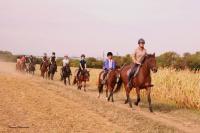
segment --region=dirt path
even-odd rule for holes
[[[94,87],[90,87],[87,92],[79,91],[72,87],[68,88],[58,81],[49,81],[41,79],[39,76],[31,76],[14,73],[13,69],[8,67],[4,68],[9,64],[5,63],[0,65],[5,67],[0,69],[0,132],[46,132],[50,133],[75,132],[108,133],[106,132],[121,133],[132,133],[150,132],[154,133],[159,132],[190,132],[192,133],[199,132],[199,121],[189,120],[185,117],[177,117],[168,114],[157,112],[153,114],[149,113],[146,109],[130,109],[124,104],[122,99],[120,96],[116,96],[116,100],[120,99],[113,104],[106,101],[104,97],[98,100],[96,91],[94,91]]]

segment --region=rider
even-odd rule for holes
[[[63,68],[67,66],[68,64],[69,66],[69,57],[66,55],[65,54],[63,61],[62,59],[63,67]]]
[[[34,56],[30,55],[29,60],[28,60],[30,64],[32,64],[34,59],[33,58],[33,57]]]
[[[86,56],[83,54],[82,53],[81,58],[79,66],[79,69],[77,74],[77,78],[78,77],[81,71],[86,70],[87,70],[87,63],[85,59]]]
[[[55,62],[55,69],[57,73],[57,68],[56,59],[55,52],[52,52],[52,55],[50,59],[50,65],[54,64]],[[49,65],[49,67],[50,67],[50,66]]]
[[[42,59],[42,61],[40,65],[40,68],[42,68],[43,63],[48,60],[47,53],[44,53],[44,55]]]
[[[141,38],[140,40],[139,38],[138,45],[139,45],[137,49],[134,51],[132,59],[133,59],[133,63],[134,63],[131,68],[131,70],[128,77],[129,82],[128,83],[128,87],[131,88],[133,87],[133,85],[131,81],[132,81],[133,76],[135,76],[135,72],[137,71],[138,67],[140,67],[142,62],[143,61],[146,54],[147,54],[147,50],[144,48],[145,42],[145,40]]]
[[[107,82],[106,81],[106,77],[109,72],[110,71],[116,68],[116,63],[113,59],[113,53],[112,52],[108,52],[107,54],[107,58],[104,62],[103,71],[104,69],[103,80],[104,78],[103,83]]]

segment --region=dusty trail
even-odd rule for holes
[[[122,133],[153,132],[151,133],[160,132],[189,132],[194,133],[200,131],[199,121],[188,120],[186,116],[185,118],[176,117],[166,114],[158,112],[151,114],[145,109],[138,109],[132,110],[123,104],[123,100],[119,100],[114,103],[108,103],[103,96],[101,99],[96,98],[97,94],[94,90],[94,87],[90,87],[87,92],[79,91],[74,87],[66,87],[58,81],[49,81],[41,79],[39,76],[33,76],[15,73],[11,65],[7,63],[0,63],[1,67],[0,72],[0,132],[47,132],[57,133],[58,132],[83,132],[100,133],[105,132]],[[122,99],[119,95],[114,99]]]

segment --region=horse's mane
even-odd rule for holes
[[[155,54],[147,54],[143,57],[141,65],[142,64],[144,64],[147,59],[151,58],[155,58]]]

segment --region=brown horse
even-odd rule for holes
[[[109,102],[111,97],[112,98],[112,102],[114,102],[113,94],[114,92],[115,86],[118,82],[120,77],[120,73],[119,69],[116,69],[114,70],[109,71],[107,77],[106,77],[107,79],[104,85],[103,81],[102,83],[103,79],[102,78],[104,74],[104,71],[102,71],[99,75],[99,81],[98,86],[99,94],[98,98],[100,98],[100,94],[103,93],[103,88],[105,84],[106,90],[106,96],[108,99]],[[110,94],[109,95],[108,97],[108,90]]]
[[[41,71],[41,75],[42,77],[47,79],[48,75],[48,73],[49,61],[47,60],[44,62],[43,63],[40,69]]]
[[[77,84],[78,89],[82,90],[81,89],[83,86],[84,90],[85,92],[86,90],[86,82],[89,81],[89,77],[90,77],[89,71],[85,70],[82,70],[78,76],[79,77],[75,77],[73,84]]]
[[[136,88],[137,98],[137,102],[136,100],[135,104],[137,107],[140,101],[140,90],[142,89],[146,89],[149,106],[149,108],[150,112],[154,112],[153,111],[151,103],[151,87],[153,87],[153,85],[151,83],[151,70],[155,73],[157,72],[157,68],[155,54],[147,54],[144,59],[137,75],[135,76],[137,77],[132,78],[132,83],[134,88]],[[126,98],[125,104],[129,103],[129,105],[132,109],[132,103],[130,97],[130,91],[133,89],[128,87],[128,72],[130,71],[131,67],[131,65],[129,65],[122,68],[120,74],[121,77],[119,82],[118,83],[116,90],[116,92],[119,91],[123,83],[125,87],[127,99]]]

